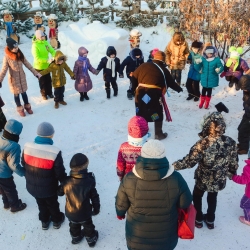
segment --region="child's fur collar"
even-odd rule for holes
[[[12,53],[8,48],[6,45],[5,50],[6,57],[7,56],[12,60],[18,60],[16,59],[17,55],[16,53]]]

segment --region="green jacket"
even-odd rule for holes
[[[55,88],[61,87],[65,85],[66,83],[66,79],[64,71],[65,70],[71,77],[72,78],[74,77],[74,73],[71,71],[66,62],[65,62],[67,58],[66,57],[62,52],[58,50],[55,55],[55,60],[50,64],[48,68],[38,73],[42,74],[40,75],[45,75],[51,72],[52,72],[52,86]],[[61,64],[56,64],[61,60],[65,61]]]
[[[32,43],[32,54],[34,58],[34,60],[33,67],[38,70],[42,70],[47,68],[49,65],[48,61],[49,57],[49,53],[54,57],[56,52],[49,43],[48,41],[44,40],[33,40]]]
[[[120,184],[116,198],[116,212],[118,216],[125,216],[126,212],[126,235],[127,245],[129,250],[139,249],[148,250],[173,250],[177,244],[178,240],[177,230],[178,208],[186,208],[192,203],[192,196],[186,182],[180,174],[174,170],[173,166],[169,166],[168,160],[165,157],[161,159],[149,159],[139,156],[135,166],[132,171],[126,175]]]

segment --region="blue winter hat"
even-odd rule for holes
[[[11,119],[10,120],[9,119],[5,125],[4,130],[5,130],[11,134],[20,135],[22,131],[23,127],[22,123],[18,122],[17,120]]]
[[[37,135],[41,137],[47,137],[52,136],[55,132],[55,131],[53,127],[50,123],[46,122],[43,122],[38,126],[37,131]]]

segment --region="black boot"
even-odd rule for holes
[[[194,98],[194,96],[193,95],[189,95],[186,100],[190,100]]]
[[[114,96],[117,96],[118,94],[118,88],[114,88],[113,91],[114,89]]]
[[[11,212],[13,213],[24,210],[27,206],[25,202],[24,204],[20,198],[15,206],[11,206]]]
[[[131,100],[133,99],[133,95],[131,90],[129,90],[131,89],[127,90],[127,97],[130,101]]]
[[[162,126],[163,122],[161,121],[162,122],[157,122],[153,123],[155,124],[155,139],[160,140],[161,140],[165,139],[168,135],[167,133],[163,133],[162,128]]]
[[[110,98],[110,94],[111,90],[110,89],[106,89],[107,97],[109,100]]]
[[[87,100],[89,100],[89,98],[86,91],[85,93],[84,91],[84,98]]]
[[[86,240],[89,246],[90,247],[94,247],[98,239],[99,235],[98,236],[98,232],[99,231],[95,230],[94,236],[90,237],[86,237]]]
[[[80,92],[80,100],[81,102],[84,101],[84,96],[83,92]]]

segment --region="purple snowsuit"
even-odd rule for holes
[[[74,67],[73,72],[76,78],[75,85],[75,89],[79,92],[87,92],[92,89],[92,82],[88,73],[88,71],[92,72],[93,74],[97,74],[98,72],[97,70],[92,67],[88,58],[86,58],[86,62],[84,62],[78,59],[75,63]],[[88,53],[87,49],[83,48],[85,47],[80,47],[78,51],[80,57],[82,57],[84,53]],[[83,71],[84,63],[87,63],[87,68],[86,72]]]
[[[224,70],[226,73],[225,77],[226,76],[233,76],[237,78],[239,80],[245,71],[245,74],[249,69],[247,62],[244,59],[240,58],[239,60],[239,64],[234,72],[232,67],[227,67],[226,64],[229,58],[226,58],[225,61]]]

